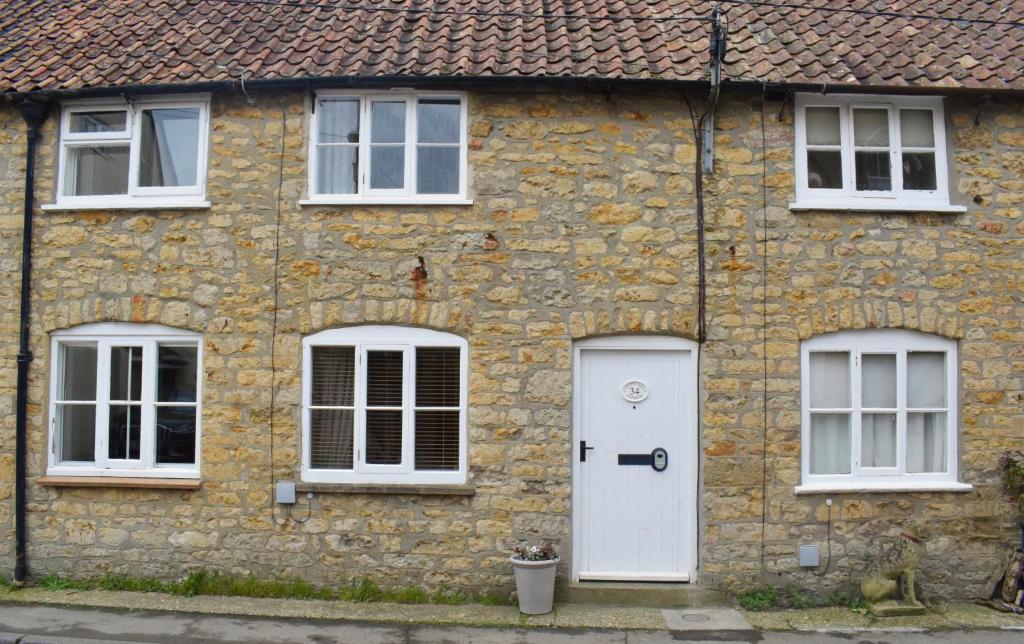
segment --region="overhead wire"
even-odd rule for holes
[[[1002,20],[956,16],[944,16],[936,14],[902,13],[904,12],[860,9],[848,7],[815,6],[785,2],[775,2],[768,0],[717,0],[720,2],[737,5],[742,5],[835,13],[840,13],[876,17],[895,18],[911,20],[941,21],[956,24],[1007,26],[1020,28],[1024,26],[1024,21]]]

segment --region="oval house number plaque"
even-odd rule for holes
[[[636,380],[630,380],[623,384],[621,390],[622,396],[627,402],[634,403],[640,402],[646,399],[649,393],[647,385],[643,382]]]

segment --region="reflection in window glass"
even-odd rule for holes
[[[68,149],[67,160],[69,168],[65,193],[70,196],[110,195],[126,194],[128,190],[129,147],[125,145],[99,145],[95,146],[76,146]]]
[[[167,187],[192,186],[197,184],[200,112],[198,108],[165,108],[142,110],[141,145],[139,156],[139,187]]]
[[[92,133],[115,132],[125,132],[127,123],[127,111],[114,111],[72,112],[70,116],[69,131],[73,133]]]

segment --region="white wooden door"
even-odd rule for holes
[[[574,493],[574,570],[579,580],[689,581],[695,570],[697,545],[696,508],[697,465],[695,344],[679,339],[659,337],[631,337],[583,341],[576,348],[574,469],[577,483]],[[656,447],[663,449],[664,458],[651,458]]]

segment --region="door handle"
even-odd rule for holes
[[[586,454],[587,450],[592,450],[595,448],[587,445],[586,441],[581,440],[579,445],[580,455],[580,462],[586,462]]]

